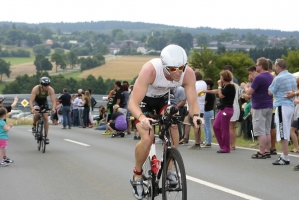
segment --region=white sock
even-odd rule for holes
[[[281,156],[284,160],[289,161],[290,161],[289,156],[287,155],[282,154],[282,156]]]

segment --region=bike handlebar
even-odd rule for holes
[[[183,122],[178,119],[182,117],[181,116],[176,114],[178,111],[178,107],[174,105],[169,105],[169,106],[165,108],[165,115],[155,115],[149,114],[149,117],[155,120],[157,120],[157,123],[154,124],[163,124],[167,125],[176,124],[182,123]],[[202,123],[203,122],[199,119],[197,119],[197,125],[201,125]],[[203,116],[203,114],[200,114],[201,119]],[[153,125],[151,120],[150,119],[150,124]]]

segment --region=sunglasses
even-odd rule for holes
[[[166,69],[170,72],[183,71],[185,70],[186,65],[181,65],[183,66],[176,68],[178,67],[166,67]]]

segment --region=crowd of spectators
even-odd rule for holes
[[[196,91],[198,94],[198,102],[201,112],[205,120],[204,130],[194,129],[194,134],[195,144],[189,146],[189,150],[198,150],[202,148],[212,148],[212,138],[215,136],[220,148],[216,153],[229,153],[236,150],[236,138],[239,136],[246,140],[253,140],[257,139],[259,148],[257,152],[250,156],[253,159],[262,159],[271,158],[271,155],[277,155],[277,151],[276,147],[277,141],[281,142],[283,154],[276,161],[271,164],[276,165],[286,165],[290,163],[288,154],[289,150],[288,147],[292,141],[294,148],[289,152],[294,153],[299,153],[298,141],[299,93],[295,93],[295,98],[285,96],[285,92],[293,92],[299,89],[299,77],[296,81],[294,76],[289,73],[286,68],[286,63],[283,59],[279,59],[273,64],[271,60],[264,58],[259,58],[255,66],[248,67],[248,82],[239,84],[237,79],[233,74],[233,67],[229,65],[223,66],[223,70],[220,74],[217,88],[213,90],[214,84],[211,78],[207,77],[204,80],[202,74],[198,71],[194,70],[196,81]],[[108,134],[114,137],[118,135],[123,136],[134,131],[134,139],[140,139],[134,125],[134,117],[132,117],[127,107],[130,94],[134,86],[129,86],[127,82],[116,81],[114,89],[109,93],[106,107],[107,115],[99,116],[99,122],[98,130],[106,130],[103,134]],[[188,145],[189,139],[189,133],[192,126],[192,121],[188,115],[188,104],[183,87],[178,87],[171,91],[175,98],[176,103],[179,109],[179,114],[183,123],[178,125],[180,140],[180,144]],[[116,111],[118,116],[122,115],[126,116],[126,128],[118,128],[110,125],[117,120],[116,116],[112,117]],[[117,110],[113,109],[113,105],[118,105]],[[293,169],[299,170],[299,165]],[[158,138],[156,142],[163,142]],[[202,138],[201,132],[205,133]]]

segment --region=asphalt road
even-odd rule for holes
[[[88,128],[75,128],[63,130],[60,126],[50,125],[50,145],[47,145],[46,153],[38,152],[36,142],[31,133],[31,126],[17,126],[10,130],[8,145],[8,157],[16,161],[7,167],[1,167],[0,172],[1,183],[0,190],[0,199],[11,200],[19,200],[23,199],[34,200],[83,200],[133,200],[134,198],[131,193],[131,186],[129,182],[133,174],[132,170],[134,166],[134,148],[137,141],[133,141],[133,135],[127,135],[123,138],[113,138],[100,134],[104,132]],[[239,148],[229,154],[217,154],[218,146],[214,144],[211,149],[189,150],[186,145],[178,147],[184,159],[188,183],[188,200],[207,199],[235,200],[240,199],[267,199],[271,200],[292,199],[298,199],[298,179],[299,173],[292,170],[293,165],[299,164],[299,156],[291,156],[291,164],[286,166],[274,166],[270,163],[276,160],[277,156],[264,160],[255,160],[250,158],[254,150]],[[159,156],[163,145],[157,144],[157,151]],[[160,195],[157,199],[161,199]]]

